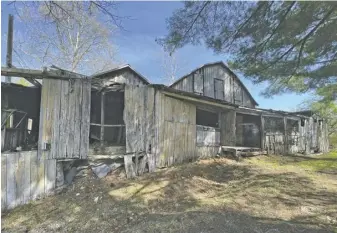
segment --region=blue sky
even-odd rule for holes
[[[125,30],[121,31],[111,39],[112,43],[116,44],[118,48],[118,60],[123,63],[128,63],[135,69],[154,83],[163,83],[162,78],[164,75],[162,64],[162,49],[155,41],[156,38],[164,36],[167,32],[166,25],[166,20],[172,13],[176,9],[182,6],[182,2],[118,2],[118,14],[122,16],[130,16],[132,19],[122,21]],[[249,80],[243,77],[239,74],[240,78],[259,104],[260,108],[268,108],[284,110],[295,110],[301,102],[310,97],[309,94],[301,95],[289,94],[285,94],[268,99],[259,95],[260,92],[266,88],[267,84],[254,84]],[[196,47],[190,45],[178,50],[176,55],[181,64],[178,74],[179,77],[206,63],[218,61],[224,61],[226,64],[228,56],[215,54],[201,45]],[[1,26],[2,30],[1,54],[2,64],[5,64],[6,48],[5,36],[7,31],[7,21],[9,13],[14,13],[12,7],[8,6],[8,2],[2,2]],[[22,26],[18,21],[14,21],[15,30],[19,30]],[[14,65],[19,66],[19,64]]]

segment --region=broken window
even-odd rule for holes
[[[205,126],[218,128],[219,126],[219,114],[216,112],[212,112],[200,109],[197,109],[196,114],[196,124],[199,125]]]

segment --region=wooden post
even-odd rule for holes
[[[262,115],[262,113],[260,117],[260,122],[261,126],[260,127],[261,143],[261,149],[264,150],[265,148],[265,144],[264,146],[265,142],[265,138],[264,127],[264,119]]]
[[[100,137],[100,145],[103,146],[104,144],[104,130],[105,114],[105,92],[102,92],[101,95],[101,120]]]
[[[288,152],[288,141],[287,126],[287,117],[283,117],[284,127],[284,154],[287,154]]]
[[[13,15],[10,14],[8,20],[8,26],[7,49],[7,54],[6,59],[7,67],[11,68],[12,66],[12,60],[13,42]],[[7,83],[11,83],[11,77],[7,75],[6,80]]]

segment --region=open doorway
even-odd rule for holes
[[[91,100],[91,110],[90,139],[90,143],[91,147],[99,148],[108,147],[125,146],[126,140],[125,124],[123,119],[124,105],[124,91],[108,91],[106,92],[92,91]]]

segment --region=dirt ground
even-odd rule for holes
[[[202,160],[196,162],[165,169],[130,180],[123,179],[123,174],[114,173],[100,180],[90,176],[76,180],[74,184],[59,194],[15,209],[2,215],[2,232],[143,232],[252,232],[261,233],[296,232],[337,232],[337,152],[326,155],[313,157],[295,156],[262,156],[245,159],[239,162],[221,158]]]

